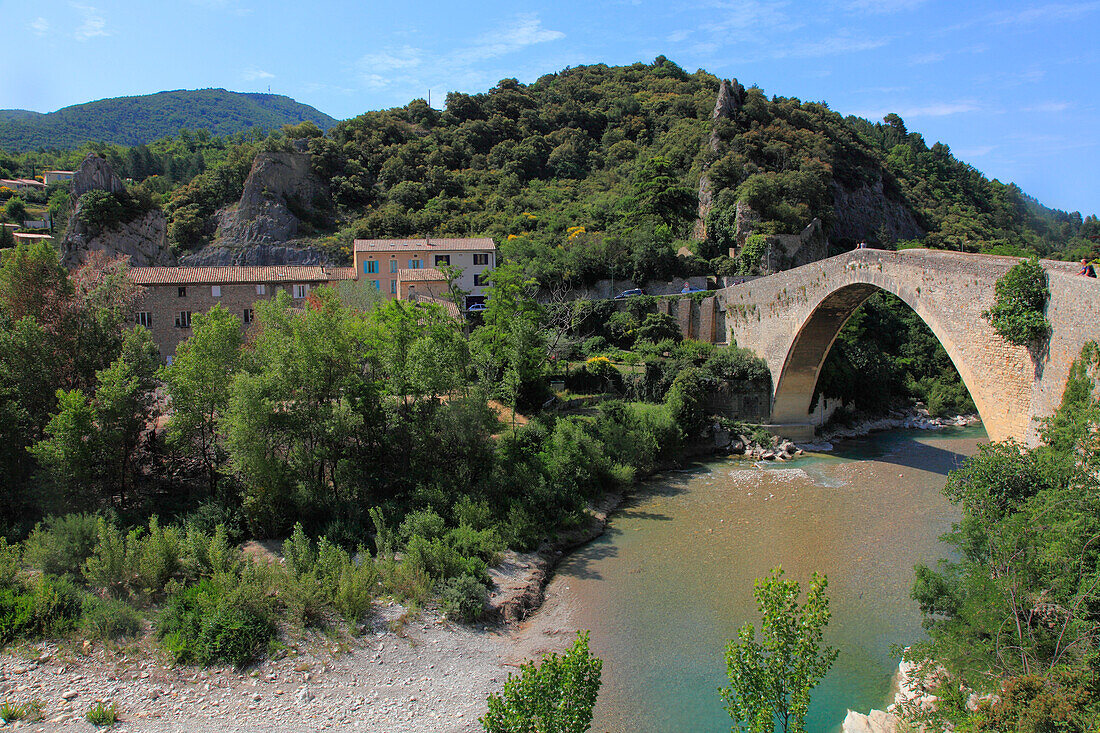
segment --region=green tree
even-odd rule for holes
[[[572,648],[562,655],[548,654],[539,665],[532,661],[523,664],[518,675],[510,675],[501,693],[491,693],[487,699],[488,711],[480,720],[486,733],[583,733],[589,729],[601,681],[602,660],[589,653],[587,632],[579,632]]]
[[[167,425],[169,442],[178,448],[188,448],[196,451],[203,467],[211,495],[216,491],[218,478],[226,458],[222,436],[217,425],[228,406],[232,379],[240,367],[243,338],[240,319],[218,304],[206,314],[195,314],[193,321],[193,335],[178,346],[173,363],[160,369],[159,376],[166,383],[171,404],[171,414]]]
[[[804,733],[811,691],[825,676],[838,654],[836,649],[823,645],[823,633],[830,617],[826,593],[827,579],[823,574],[813,573],[804,606],[798,605],[801,589],[797,581],[784,580],[782,568],[776,567],[770,576],[754,581],[754,596],[761,614],[761,640],[757,641],[755,627],[749,622],[740,628],[737,640],[728,642],[725,654],[729,685],[719,690],[737,730],[753,733],[769,733],[778,727],[785,733]]]
[[[18,197],[12,197],[5,203],[4,210],[5,217],[11,222],[21,225],[26,218],[27,214],[26,205],[22,198]]]

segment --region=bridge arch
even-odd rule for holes
[[[796,333],[773,385],[772,421],[781,424],[806,423],[823,366],[841,330],[862,304],[876,292],[888,292],[897,296],[922,319],[946,351],[977,407],[983,421],[988,422],[988,395],[983,394],[976,386],[977,379],[967,364],[949,329],[940,323],[940,314],[919,311],[919,298],[914,303],[907,299],[904,289],[899,293],[875,284],[859,282],[842,286],[821,298]]]
[[[1100,340],[1100,281],[1076,276],[1072,264],[1042,260],[1052,292],[1046,310],[1053,329],[1045,351],[1034,354],[999,337],[980,314],[994,303],[996,281],[1020,259],[925,250],[889,251],[862,249],[720,290],[717,296],[731,343],[751,349],[766,360],[773,377],[772,422],[789,437],[808,439],[814,433],[808,409],[824,362],[844,323],[869,296],[879,289],[896,295],[920,317],[944,347],[977,407],[991,440],[1014,438],[1033,445],[1039,439],[1036,419],[1052,414],[1059,405],[1071,364],[1087,340]]]

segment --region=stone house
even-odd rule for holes
[[[53,183],[72,179],[76,175],[74,171],[51,170],[49,171],[43,171],[43,182],[47,185]]]
[[[242,327],[247,329],[254,320],[254,309],[257,301],[274,298],[280,290],[285,290],[295,303],[303,303],[313,288],[355,278],[352,268],[315,266],[230,266],[226,267],[137,267],[129,269],[131,280],[145,290],[135,306],[134,322],[149,329],[163,359],[170,363],[178,345],[192,335],[192,316],[197,313],[204,313],[219,304],[242,319]]]
[[[462,271],[455,284],[467,293],[465,307],[484,302],[485,276],[496,264],[496,249],[492,238],[480,238],[369,239],[357,239],[354,243],[354,267],[357,279],[371,282],[375,288],[392,298],[400,297],[401,271],[430,268],[438,270],[449,265]]]
[[[163,358],[170,362],[178,345],[192,335],[191,320],[194,313],[204,313],[219,303],[242,319],[242,326],[247,329],[254,319],[254,309],[256,301],[275,297],[279,290],[286,290],[294,301],[303,302],[313,288],[349,280],[364,283],[393,298],[440,303],[455,317],[461,317],[458,308],[450,302],[447,276],[437,267],[449,264],[464,270],[456,283],[467,292],[466,307],[484,301],[484,276],[495,263],[495,246],[491,238],[472,239],[356,240],[354,267],[305,266],[131,267],[130,278],[145,290],[135,307],[134,322],[149,328]]]

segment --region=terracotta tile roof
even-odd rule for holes
[[[136,284],[143,285],[224,284],[244,283],[295,282],[309,282],[313,283],[355,279],[354,267],[303,266],[214,266],[210,267],[130,267],[130,277]]]
[[[399,269],[396,274],[399,280],[403,282],[447,282],[447,277],[443,272],[434,268],[419,268],[417,269]]]
[[[480,238],[377,239],[355,239],[354,244],[354,252],[401,251],[423,249],[443,251],[472,250],[476,251],[495,250],[495,244],[491,237]]]
[[[437,298],[422,294],[414,294],[410,296],[410,300],[419,303],[439,305],[454,319],[461,319],[460,311],[453,301],[443,298]]]

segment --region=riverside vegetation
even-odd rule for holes
[[[287,628],[360,628],[378,596],[415,606],[437,601],[450,616],[472,620],[483,614],[489,566],[504,548],[528,549],[583,520],[586,504],[606,491],[625,487],[677,455],[707,424],[707,410],[698,396],[727,377],[767,375],[760,361],[742,352],[680,345],[668,356],[655,354],[672,332],[659,318],[630,342],[652,368],[632,386],[588,415],[540,409],[552,375],[569,367],[551,365],[549,342],[563,337],[534,298],[534,284],[512,265],[496,269],[484,322],[469,335],[439,307],[373,300],[321,288],[298,310],[283,296],[256,306],[257,327],[246,341],[238,318],[219,307],[195,316],[193,337],[179,347],[172,365],[159,367],[148,332],[127,322],[135,293],[122,262],[95,259],[70,275],[47,245],[20,245],[0,265],[0,370],[4,531],[0,601],[0,641],[60,637],[76,632],[99,639],[142,636],[150,620],[162,647],[178,662],[245,664],[264,655]],[[246,561],[236,546],[246,537],[287,537],[281,564]],[[568,380],[595,379],[600,393],[624,380],[606,359],[573,371]],[[526,424],[503,424],[489,401],[531,414]]]

